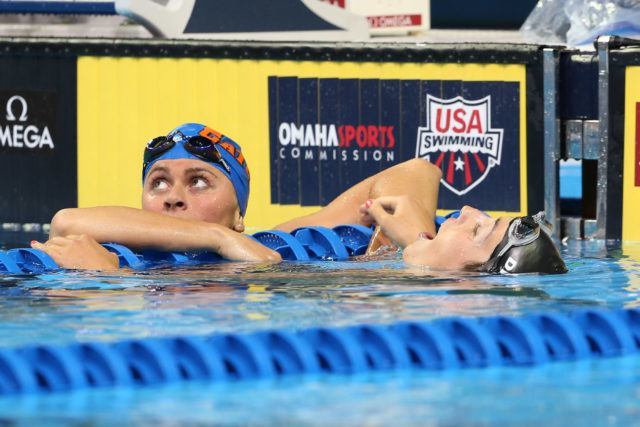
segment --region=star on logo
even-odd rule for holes
[[[464,161],[459,157],[458,156],[455,162],[454,161],[455,166],[455,170],[464,170]]]

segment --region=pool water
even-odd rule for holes
[[[475,316],[573,310],[587,307],[608,308],[640,306],[640,245],[615,246],[600,242],[571,242],[562,248],[570,273],[563,276],[491,276],[476,274],[436,274],[423,269],[405,267],[396,253],[383,259],[342,262],[285,263],[275,266],[229,263],[179,270],[161,269],[117,275],[61,271],[39,276],[0,276],[0,346],[122,339],[157,336],[200,335],[217,332],[394,322],[399,320],[432,319],[445,316]],[[540,424],[640,425],[640,356],[602,360],[556,363],[530,368],[501,368],[426,372],[408,371],[349,376],[325,375],[220,384],[192,383],[142,389],[113,388],[46,395],[0,397],[0,419],[10,423],[47,424],[89,423],[93,425],[158,422],[162,425],[184,424],[261,425],[455,425]]]

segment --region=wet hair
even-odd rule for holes
[[[511,223],[519,219],[522,221],[539,221],[534,217],[529,216],[513,219],[502,240],[497,246],[490,257],[488,261],[476,267],[474,271],[480,271],[495,274],[539,273],[552,274],[559,274],[566,273],[568,270],[557,248],[545,227],[537,224],[540,228],[538,236],[534,240],[522,245],[515,244],[502,253],[504,248],[509,244],[511,228]]]

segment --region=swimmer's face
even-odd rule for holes
[[[185,219],[198,220],[223,225],[237,231],[242,232],[244,228],[233,185],[223,173],[211,165],[203,161],[192,159],[170,159],[157,161],[146,175],[143,186],[142,207],[145,210],[161,213]]]
[[[474,265],[478,265],[487,261],[504,236],[512,218],[502,217],[495,219],[474,208],[465,205],[457,219],[449,219],[443,223],[434,240],[420,239],[404,248],[403,257],[406,263],[414,265],[424,265],[435,269],[452,270],[462,270]]]

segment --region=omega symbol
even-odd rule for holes
[[[7,101],[6,108],[6,121],[16,121],[16,117],[14,114],[14,105],[17,100],[21,105],[21,113],[18,120],[22,122],[27,121],[27,116],[28,108],[26,100],[22,96],[14,95]]]

